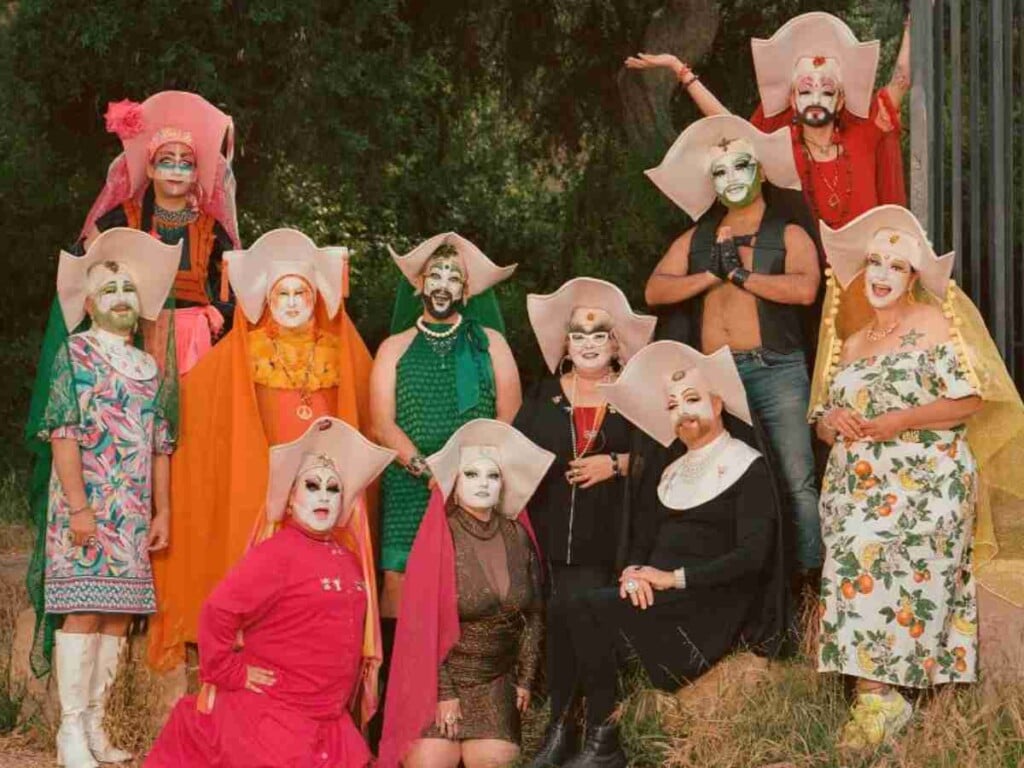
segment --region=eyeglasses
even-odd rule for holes
[[[568,335],[569,343],[575,346],[581,346],[589,341],[591,345],[599,347],[608,344],[612,334],[608,331],[596,331],[591,333],[577,332],[570,332]]]

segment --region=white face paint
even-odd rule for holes
[[[727,206],[740,207],[750,203],[756,195],[758,187],[758,164],[755,158],[747,152],[736,151],[727,153],[716,158],[711,165],[711,173],[716,195]]]
[[[292,489],[290,504],[291,513],[298,524],[308,530],[318,533],[328,532],[340,522],[344,524],[347,520],[341,522],[343,496],[341,480],[334,470],[326,466],[315,466],[300,473],[297,477]]]
[[[878,310],[894,305],[905,295],[909,287],[913,273],[910,264],[903,258],[883,253],[870,253],[867,258],[864,283],[866,296],[870,304]]]
[[[584,373],[600,373],[608,370],[617,351],[617,344],[612,331],[612,319],[609,313],[601,309],[576,307],[571,314],[567,336],[567,352],[575,370]]]
[[[710,432],[721,428],[721,416],[720,409],[716,408],[716,400],[705,377],[697,368],[678,371],[671,376],[666,384],[666,391],[671,422],[678,436],[689,445]]]
[[[430,315],[438,319],[445,319],[453,314],[462,300],[466,281],[462,269],[460,260],[453,256],[440,256],[429,260],[423,278],[423,300]]]
[[[137,322],[140,310],[140,303],[136,286],[131,276],[122,265],[115,262],[97,264],[89,271],[87,279],[90,303],[90,315],[94,324],[101,329],[121,335],[131,333]]]
[[[312,319],[315,303],[315,292],[306,280],[294,275],[286,275],[277,281],[272,288],[269,295],[269,303],[271,315],[274,320],[279,326],[290,329],[300,328]]]
[[[478,455],[461,463],[456,484],[456,499],[463,508],[477,510],[489,510],[498,507],[502,486],[502,479],[500,467],[493,459]]]
[[[799,119],[807,126],[820,127],[833,121],[838,108],[841,92],[840,85],[833,75],[826,72],[812,72],[799,75],[794,82],[794,106]]]
[[[159,147],[153,156],[149,169],[148,174],[160,188],[161,193],[169,197],[179,197],[190,193],[197,176],[195,154],[187,144],[176,142],[170,142]]]

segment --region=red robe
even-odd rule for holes
[[[771,133],[782,127],[789,127],[792,135],[794,160],[800,176],[805,197],[813,215],[834,229],[844,225],[861,214],[879,205],[891,203],[907,206],[900,141],[901,127],[899,111],[892,102],[886,89],[877,92],[868,119],[857,118],[844,109],[841,114],[838,129],[847,155],[833,161],[812,163],[807,157],[802,142],[802,126],[793,123],[794,112],[792,108],[770,118],[764,117],[763,108],[760,104],[751,118],[751,123],[760,130]],[[833,193],[831,187],[836,189],[840,199],[838,207],[830,205],[829,200]],[[878,115],[882,112],[881,122],[889,126],[886,130],[878,126]]]
[[[366,593],[358,560],[351,552],[335,543],[312,538],[293,525],[286,525],[279,533],[252,549],[215,589],[202,608],[199,631],[200,671],[202,680],[217,687],[208,713],[199,711],[196,695],[180,699],[144,764],[148,768],[189,768],[215,765],[224,768],[362,768],[372,757],[347,708],[360,681]],[[277,682],[259,694],[245,689],[246,667],[250,665],[274,670]],[[236,651],[238,631],[244,632],[244,647]]]

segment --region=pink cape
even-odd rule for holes
[[[406,570],[390,672],[386,687],[384,725],[377,767],[382,768],[398,768],[407,751],[434,719],[437,703],[439,667],[460,637],[455,570],[454,544],[448,527],[445,500],[439,489],[435,487],[411,550]],[[517,518],[537,548],[537,541],[527,513],[524,509]]]

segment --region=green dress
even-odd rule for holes
[[[441,449],[450,436],[463,424],[476,418],[494,418],[496,414],[496,394],[488,341],[484,328],[472,319],[464,318],[458,330],[450,337],[437,340],[419,331],[397,364],[395,401],[396,422],[425,457]],[[429,499],[427,480],[412,476],[396,463],[392,463],[384,473],[382,483],[382,522],[381,569],[388,571],[404,572],[411,547]],[[474,403],[461,410],[457,393],[457,370],[464,376],[475,376],[479,386],[479,394]],[[442,331],[451,327],[443,324],[426,324],[432,330]]]

